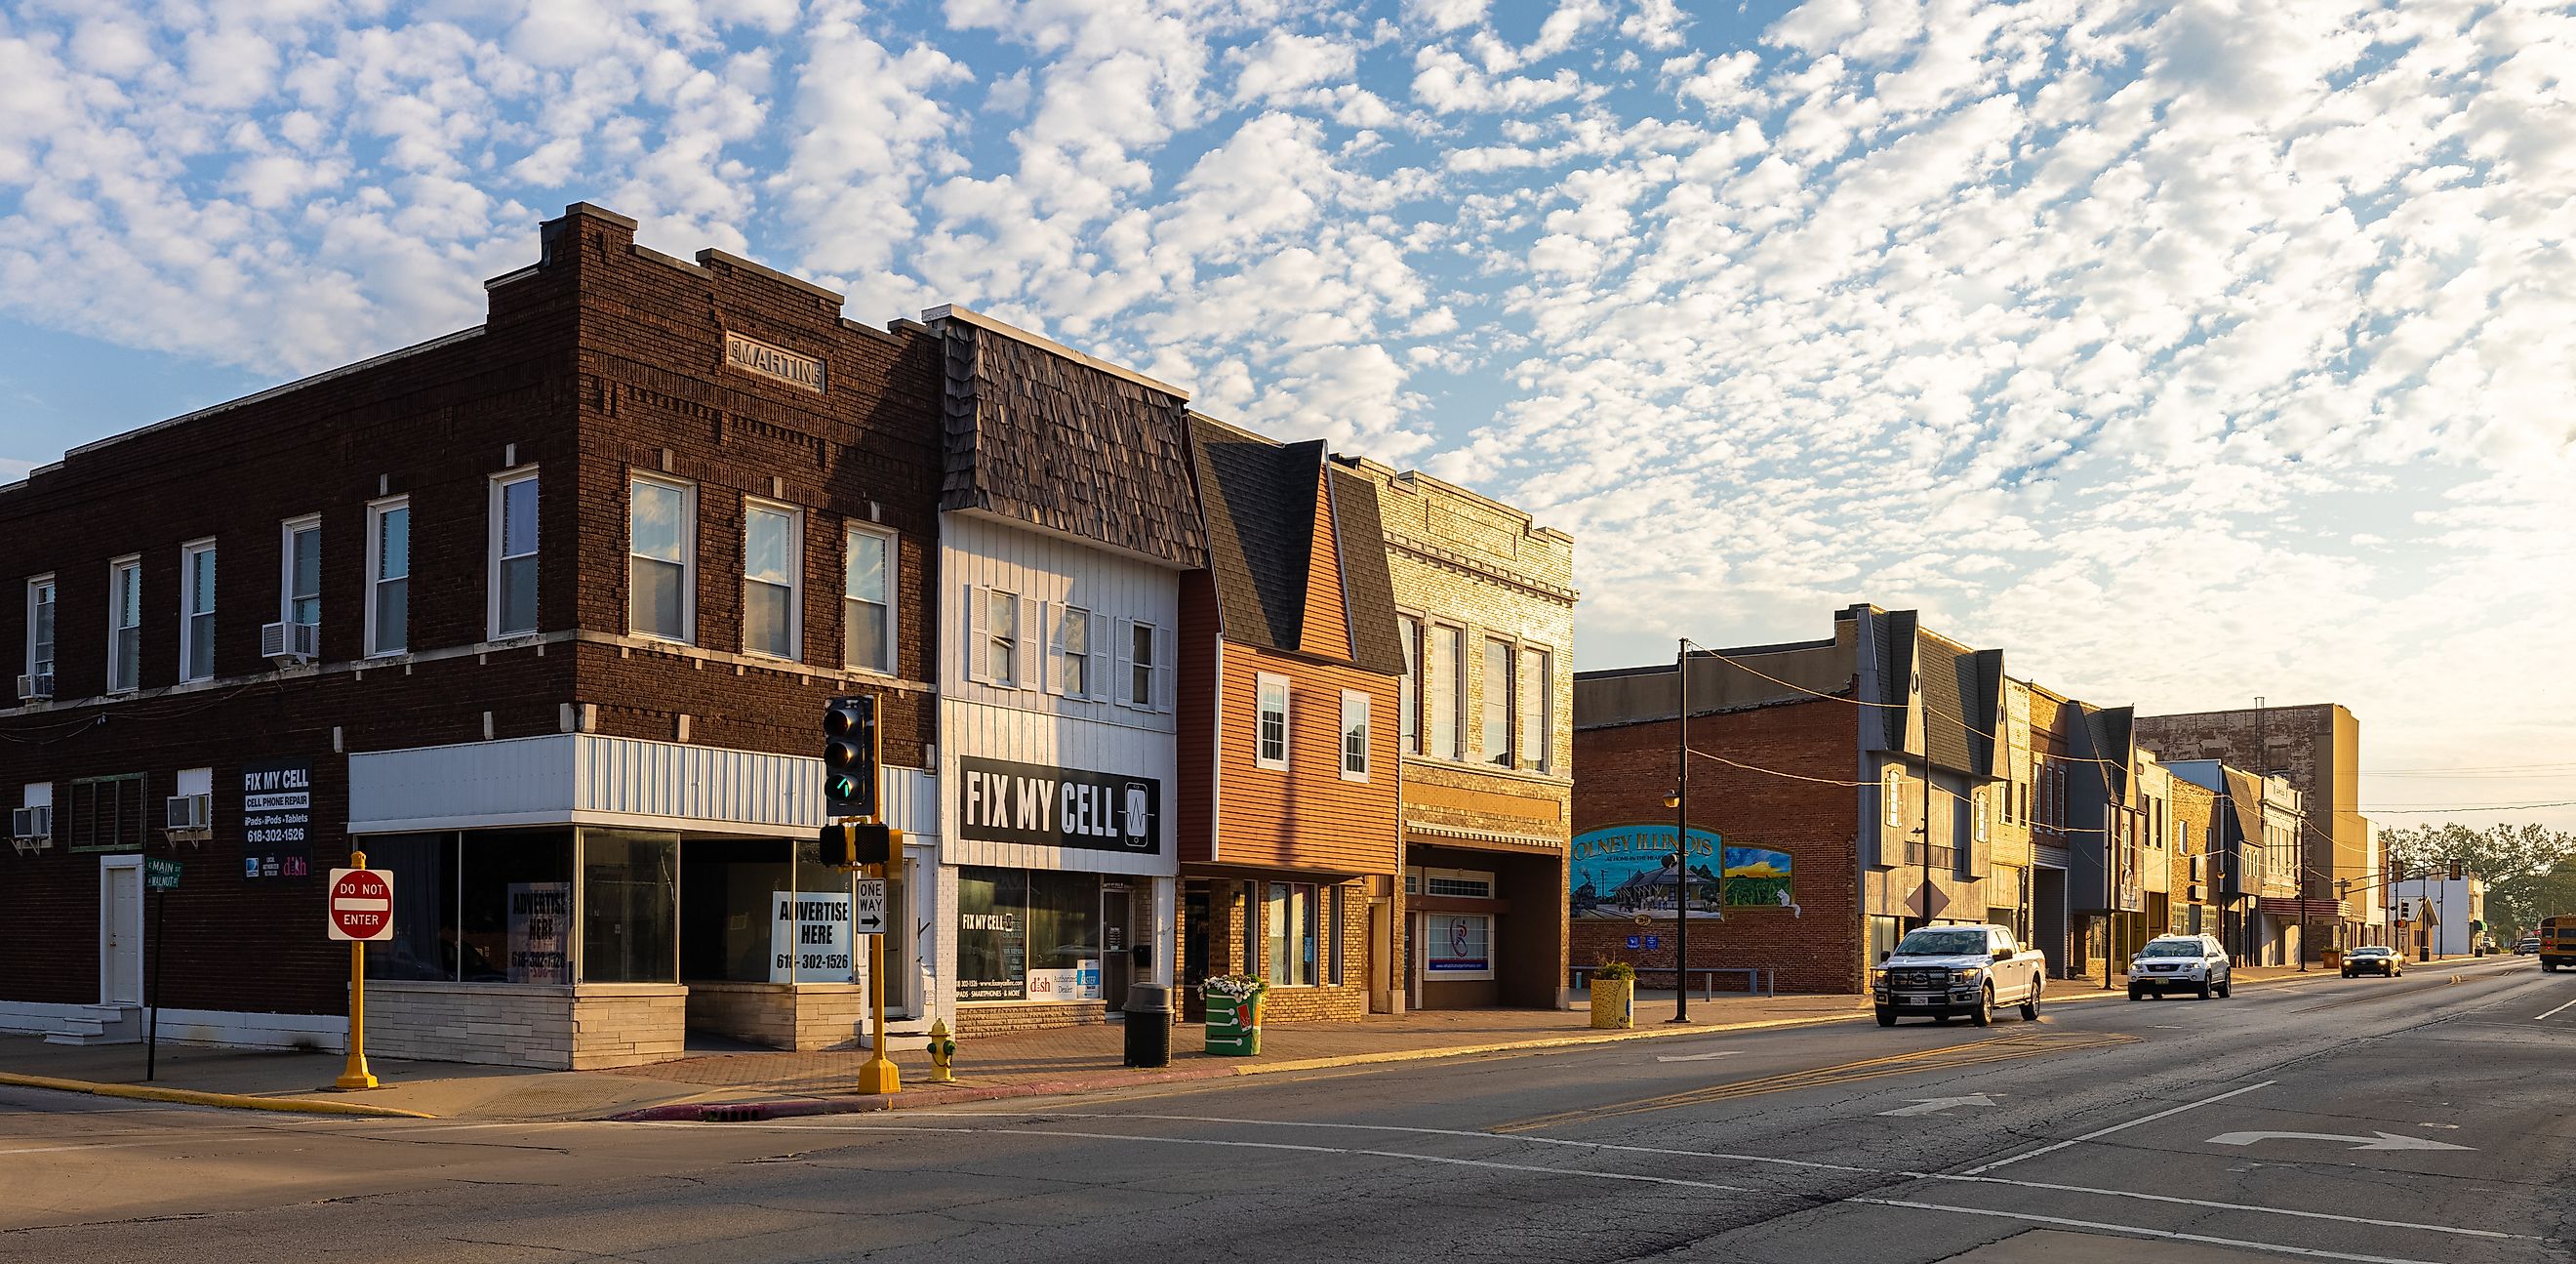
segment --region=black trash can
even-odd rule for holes
[[[1169,1066],[1172,1019],[1168,987],[1159,984],[1137,983],[1130,986],[1124,1009],[1124,1065],[1133,1068],[1162,1068]]]

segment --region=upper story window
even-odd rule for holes
[[[109,588],[110,635],[109,640],[108,687],[110,693],[131,691],[139,688],[140,665],[141,577],[141,559],[129,557],[112,561]]]
[[[1422,754],[1420,706],[1422,696],[1422,623],[1411,615],[1398,615],[1398,630],[1402,648],[1404,672],[1399,685],[1400,751],[1406,754]]]
[[[893,536],[853,525],[847,529],[845,544],[845,607],[844,666],[889,674],[894,671],[894,611],[891,579],[897,554]]]
[[[321,586],[320,565],[321,522],[318,515],[286,521],[281,528],[281,622],[314,625],[319,623]]]
[[[214,676],[216,567],[216,544],[212,541],[200,541],[182,547],[181,656],[180,680],[184,682],[206,680]]]
[[[764,502],[746,502],[744,521],[744,589],[743,648],[746,653],[789,659],[797,658],[800,638],[801,556],[801,513],[791,508]]]
[[[1903,785],[1903,773],[1900,767],[1891,764],[1883,770],[1882,791],[1885,825],[1900,826],[1904,824],[1904,817],[1902,793]]]
[[[1549,650],[1524,648],[1521,652],[1520,699],[1520,752],[1534,771],[1553,771],[1553,656]]]
[[[26,673],[33,676],[53,676],[55,669],[55,632],[56,584],[53,575],[36,576],[28,582],[26,598],[27,618]]]
[[[1437,626],[1431,629],[1430,669],[1425,680],[1433,692],[1429,706],[1430,754],[1445,759],[1464,759],[1463,747],[1466,709],[1466,681],[1463,658],[1465,633],[1457,627]]]
[[[1092,615],[1090,611],[1070,606],[1063,608],[1057,623],[1051,653],[1055,664],[1053,686],[1056,691],[1072,698],[1091,698],[1096,684],[1095,653],[1092,635]]]
[[[408,584],[410,564],[409,511],[407,497],[373,503],[369,508],[366,652],[370,656],[402,653],[408,649]]]
[[[1482,755],[1486,762],[1505,768],[1515,767],[1514,732],[1514,648],[1509,642],[1489,637],[1484,644],[1483,664]]]
[[[1157,705],[1156,670],[1160,665],[1156,651],[1156,627],[1151,623],[1136,621],[1129,624],[1129,657],[1124,704],[1133,707],[1152,709]]]
[[[1370,699],[1363,691],[1343,690],[1341,694],[1340,745],[1341,776],[1346,781],[1366,782],[1370,773]]]
[[[629,631],[638,635],[685,643],[692,641],[695,541],[695,487],[690,484],[638,475],[630,480],[629,563]]]
[[[491,595],[489,636],[494,639],[533,632],[537,629],[538,539],[538,474],[534,469],[497,476],[493,481],[491,496],[491,550],[488,582]]]
[[[1970,807],[1974,841],[1983,843],[1990,840],[1991,789],[1977,786],[1970,794]]]
[[[1255,765],[1265,769],[1284,770],[1288,767],[1290,686],[1286,677],[1263,673],[1256,678],[1256,704]]]
[[[1019,671],[1019,600],[1016,594],[995,590],[985,592],[984,635],[981,651],[984,656],[984,677],[989,683],[1006,688],[1020,687],[1022,682]]]

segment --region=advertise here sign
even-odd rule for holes
[[[969,757],[960,760],[961,839],[975,841],[1153,855],[1161,852],[1160,779]]]
[[[311,825],[313,774],[309,758],[246,762],[242,770],[243,875],[245,879],[310,877],[312,856]]]
[[[772,920],[771,982],[848,982],[853,980],[852,899],[848,893],[774,892],[771,898]]]
[[[571,920],[571,886],[570,882],[508,883],[507,949],[506,976],[509,982],[558,985],[572,983],[569,959],[568,931]]]

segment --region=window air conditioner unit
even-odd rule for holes
[[[261,632],[261,651],[263,656],[273,661],[310,662],[319,658],[319,624],[278,622],[263,625]]]
[[[24,674],[18,676],[18,697],[21,702],[50,701],[54,692],[54,677],[52,673]]]
[[[193,794],[168,797],[165,801],[165,829],[174,834],[208,832],[211,827],[211,794]]]
[[[39,850],[51,843],[51,806],[18,807],[12,811],[11,837],[13,845],[22,851]]]

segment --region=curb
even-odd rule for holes
[[[438,1116],[397,1108],[356,1103],[293,1098],[267,1097],[64,1079],[0,1072],[0,1085],[80,1093],[101,1096],[232,1109],[387,1118],[434,1119]]]
[[[2340,978],[2340,973],[2329,975],[2320,969],[2302,973],[2294,972],[2262,978],[2245,980],[2235,986],[2250,988],[2316,981],[2322,978]],[[2127,999],[2124,989],[2091,989],[2079,995],[2044,998],[2048,1005]],[[2444,966],[2466,967],[2479,959],[2460,957],[2456,958],[2439,958],[2419,963],[2410,961],[2408,965],[2429,967]]]
[[[1197,1081],[1619,1043],[1638,1040],[1808,1026],[1851,1021],[1860,1014],[1819,1015],[1719,1025],[1616,1031],[1469,1046],[1450,1046],[1304,1059],[1263,1064],[1208,1066],[1146,1072],[1105,1071],[1067,1078],[979,1088],[966,1086],[839,1098],[787,1098],[749,1101],[673,1103],[606,1116],[607,1121],[634,1123],[701,1122],[763,1122],[774,1119],[936,1108],[960,1103],[1059,1095],[1147,1085]]]

